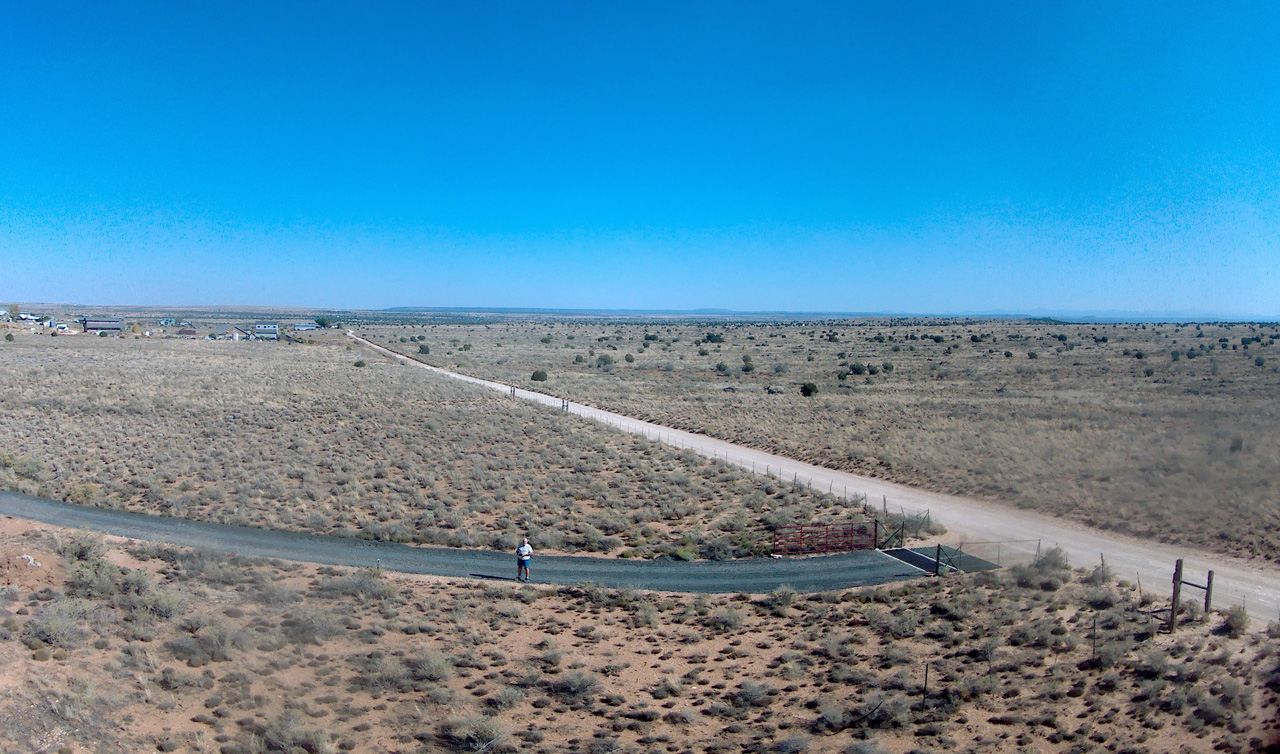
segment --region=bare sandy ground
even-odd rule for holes
[[[539,393],[444,370],[395,353],[348,332],[350,338],[384,355],[415,367],[556,408],[658,441],[731,463],[748,470],[824,490],[851,500],[856,496],[911,514],[926,511],[949,528],[948,543],[970,543],[965,549],[987,557],[995,546],[972,543],[1005,542],[1000,548],[1011,554],[1033,552],[1039,547],[1061,546],[1076,565],[1096,564],[1102,557],[1120,578],[1140,581],[1143,587],[1163,594],[1171,590],[1174,564],[1179,557],[1185,560],[1184,579],[1203,584],[1207,570],[1215,571],[1214,605],[1243,604],[1256,619],[1268,620],[1280,615],[1280,571],[1243,559],[1226,557],[1184,545],[1168,545],[1088,528],[1042,514],[919,489],[824,468],[696,434],[651,423]],[[1195,589],[1186,589],[1183,597],[1197,599],[1202,594]]]

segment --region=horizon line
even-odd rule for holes
[[[470,314],[596,316],[649,316],[812,318],[952,318],[1053,320],[1068,323],[1138,323],[1219,322],[1272,324],[1280,322],[1280,316],[1237,314],[1204,311],[1082,310],[1047,309],[1023,311],[1003,310],[936,312],[906,311],[832,311],[776,310],[741,310],[713,307],[654,309],[634,308],[461,306],[398,306],[378,308],[244,304],[203,305],[199,304],[95,304],[40,302],[14,302],[23,307],[36,307],[162,310],[260,311],[272,309],[327,313],[348,312],[419,314],[465,313]]]

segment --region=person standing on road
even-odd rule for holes
[[[527,582],[529,579],[529,564],[531,556],[533,550],[527,538],[523,538],[521,545],[516,549],[517,559],[517,581],[523,581]]]

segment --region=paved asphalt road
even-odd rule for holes
[[[678,430],[569,401],[567,411],[619,429],[725,461],[751,471],[801,483],[848,498],[859,493],[896,511],[919,513],[929,509],[933,518],[948,527],[949,544],[1018,541],[1001,547],[1007,556],[1034,552],[1038,543],[1046,547],[1061,546],[1075,565],[1096,565],[1102,555],[1119,578],[1141,581],[1144,588],[1163,593],[1171,591],[1174,560],[1185,558],[1185,579],[1203,584],[1206,570],[1215,570],[1215,604],[1245,604],[1253,616],[1265,621],[1275,619],[1280,611],[1280,572],[1279,568],[1213,553],[1189,546],[1169,545],[1093,529],[1066,520],[991,503],[932,492],[816,466],[690,432]],[[512,395],[512,386],[468,376],[427,365],[348,333],[351,338],[385,355],[428,371]],[[562,398],[517,388],[514,396],[557,408],[565,404]],[[971,544],[964,549],[983,557],[992,557],[991,549]],[[1184,595],[1196,599],[1197,590],[1184,590]]]
[[[514,553],[418,547],[346,538],[326,537],[86,507],[9,492],[0,492],[0,514],[112,535],[253,556],[356,567],[380,566],[393,571],[453,577],[475,576],[510,579],[515,575]],[[530,568],[534,583],[572,584],[590,581],[611,588],[631,588],[681,592],[724,593],[765,593],[785,584],[805,593],[879,584],[920,577],[923,572],[875,550],[834,556],[774,560],[768,559],[692,563],[535,555]]]

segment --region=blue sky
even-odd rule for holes
[[[923,312],[1169,311],[1280,318],[1280,10],[1267,3],[591,3],[246,3],[64,4],[10,2],[0,13],[0,298],[104,304],[270,304],[336,307],[469,306]]]

